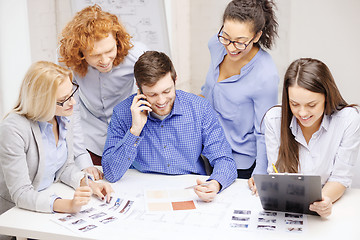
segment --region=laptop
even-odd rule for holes
[[[310,175],[280,173],[278,174],[255,174],[253,175],[263,209],[266,210],[288,212],[318,215],[316,212],[309,210],[309,205],[316,201],[321,201],[322,197],[321,191],[322,189],[320,176]]]

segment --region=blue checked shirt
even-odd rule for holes
[[[129,131],[132,125],[132,117],[130,109],[135,94],[131,96],[117,105],[114,109],[109,127],[102,160],[102,165],[105,177],[108,181],[113,182],[118,181],[130,167],[145,173],[186,174],[197,174],[206,175],[204,165],[200,155],[202,154],[209,160],[210,165],[214,167],[213,172],[208,180],[215,180],[219,182],[224,190],[227,187],[236,179],[237,175],[236,165],[233,159],[230,146],[226,139],[222,128],[218,121],[215,113],[210,104],[204,99],[193,94],[187,93],[177,89],[174,105],[172,111],[165,119],[161,120],[148,116],[148,120],[139,136],[132,135]]]

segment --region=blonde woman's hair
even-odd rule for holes
[[[51,62],[43,61],[39,61],[31,65],[26,74],[21,85],[19,96],[15,106],[11,112],[14,112],[24,116],[34,121],[48,121],[54,117],[56,108],[56,95],[59,85],[65,80],[69,78],[71,82],[73,77],[71,71]]]

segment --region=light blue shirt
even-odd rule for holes
[[[133,47],[123,61],[118,66],[114,66],[110,72],[102,73],[96,69],[88,65],[88,71],[85,77],[80,77],[75,74],[74,77],[74,82],[80,85],[78,93],[75,97],[79,105],[74,108],[74,116],[77,120],[81,115],[81,125],[80,129],[84,136],[86,148],[97,155],[101,156],[102,154],[106,138],[107,129],[112,115],[113,108],[119,103],[135,92],[135,84],[133,67],[139,56],[143,54],[147,49],[145,45],[139,42],[135,42]],[[79,129],[74,129],[75,134]]]
[[[66,117],[56,117],[58,122],[59,128],[59,138],[58,143],[56,146],[55,137],[52,128],[53,128],[53,124],[46,122],[39,122],[40,132],[41,130],[43,148],[45,151],[45,156],[46,162],[43,177],[39,185],[38,190],[39,191],[43,190],[47,188],[54,182],[56,173],[66,162],[68,153],[67,149],[66,136],[67,130],[65,126],[65,122],[70,122]]]
[[[202,95],[209,100],[211,104],[217,113],[220,122],[224,129],[226,137],[231,146],[234,159],[238,169],[249,169],[256,159],[256,167],[253,173],[266,173],[267,165],[266,148],[265,146],[264,129],[260,127],[264,115],[269,108],[277,104],[279,78],[276,67],[270,55],[260,48],[258,52],[249,63],[242,68],[240,74],[232,76],[220,82],[217,82],[219,77],[219,66],[227,53],[225,47],[220,43],[216,35],[210,39],[208,45],[211,56],[211,60],[205,84],[202,88]]]
[[[207,100],[196,95],[177,90],[173,108],[170,114],[163,120],[156,118],[149,114],[148,119],[140,135],[141,136],[133,136],[129,131],[132,125],[132,117],[130,108],[135,94],[116,106],[109,127],[102,163],[105,178],[111,182],[118,181],[131,166],[144,173],[150,172],[170,174],[199,174],[206,175],[205,167],[200,155],[203,154],[214,168],[209,180],[213,179],[219,182],[224,190],[227,187],[236,179],[237,175],[235,162],[232,158],[231,149],[226,139],[222,128],[217,118],[215,113]]]
[[[56,172],[64,165],[67,159],[68,152],[67,149],[66,136],[67,130],[65,126],[65,122],[67,123],[70,121],[65,117],[56,117],[58,122],[59,128],[59,138],[58,143],[56,146],[55,137],[52,128],[53,128],[53,124],[46,122],[38,122],[42,138],[42,143],[45,150],[45,165],[44,174],[37,191],[41,191],[49,187],[54,181],[56,176]],[[59,198],[55,193],[51,197],[51,204],[50,208],[53,209],[53,205],[55,200]]]

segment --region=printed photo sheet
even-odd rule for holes
[[[133,210],[135,206],[135,201],[130,199],[126,199],[119,196],[112,196],[110,202],[102,201],[94,199],[87,205],[82,207],[81,211],[75,214],[69,214],[55,213],[52,220],[61,225],[75,232],[80,233],[88,233],[96,229],[97,231],[109,224],[116,222],[127,217]]]

